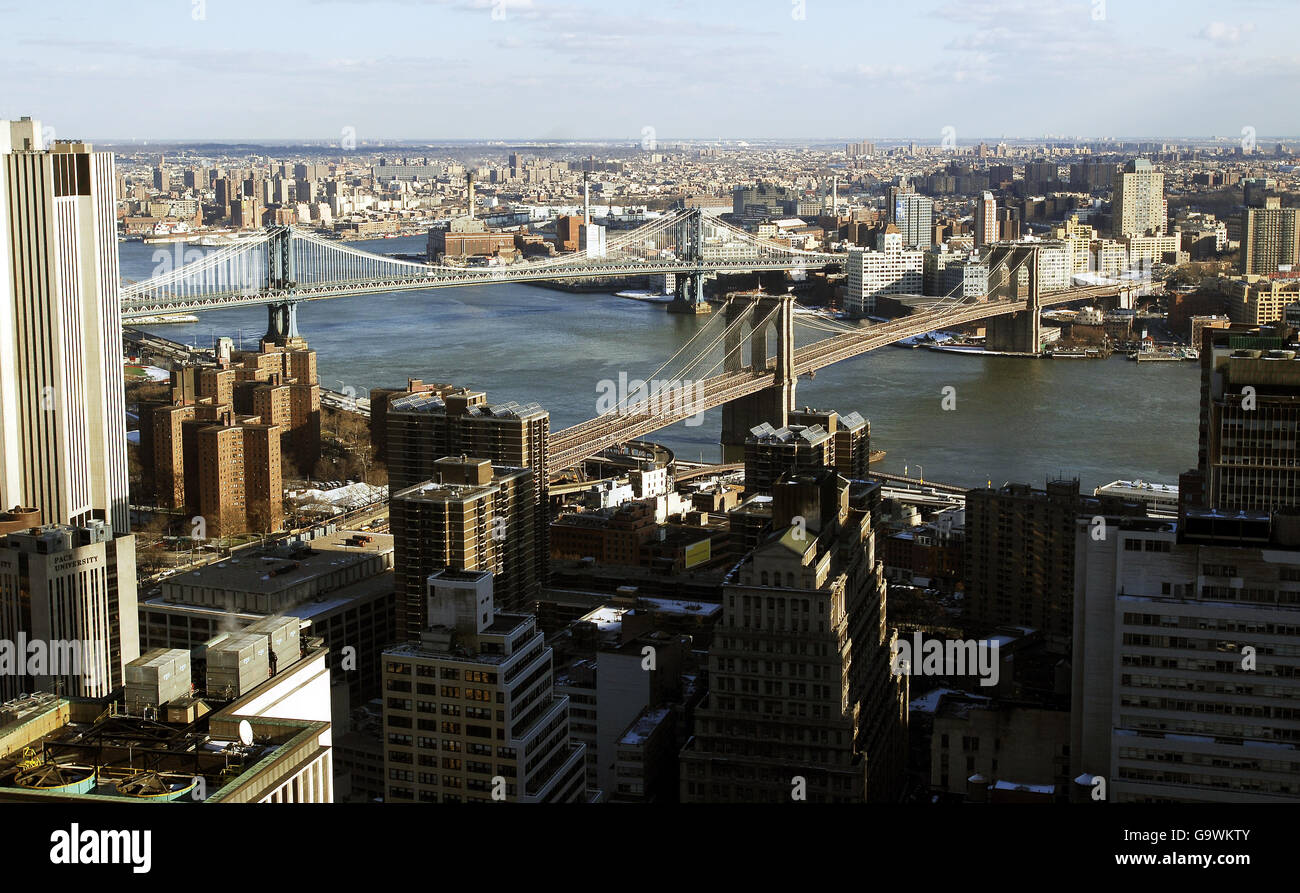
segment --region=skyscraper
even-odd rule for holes
[[[997,204],[992,192],[985,191],[976,206],[974,221],[975,247],[981,247],[998,241],[998,227]]]
[[[1284,268],[1293,268],[1300,260],[1300,210],[1293,208],[1282,208],[1278,197],[1266,197],[1262,207],[1247,207],[1242,213],[1242,231],[1239,270],[1244,275],[1258,274],[1263,275],[1273,274]]]
[[[1243,325],[1225,329],[1203,330],[1200,423],[1198,471],[1180,478],[1180,499],[1185,503],[1228,512],[1273,510],[1300,506],[1300,452],[1294,435],[1300,423],[1300,345],[1268,329],[1254,331]]]
[[[385,802],[580,802],[585,790],[586,745],[570,741],[568,697],[555,692],[552,652],[532,615],[496,611],[493,599],[493,577],[490,572],[446,570],[427,579],[427,620],[422,621],[419,641],[384,651],[385,726],[387,730]]]
[[[1129,162],[1116,185],[1114,192],[1112,215],[1112,233],[1117,236],[1148,235],[1163,235],[1167,228],[1164,195],[1163,173],[1156,171],[1149,160],[1140,158]]]
[[[1295,755],[1300,679],[1296,672],[1297,612],[1300,601],[1300,544],[1294,515],[1264,512],[1227,513],[1188,511],[1174,522],[1110,517],[1105,538],[1096,536],[1089,518],[1076,521],[1075,615],[1073,649],[1071,773],[1105,777],[1110,802],[1300,803],[1300,776]]]
[[[24,691],[52,691],[66,696],[103,698],[124,684],[125,665],[139,656],[135,546],[133,534],[115,538],[107,524],[97,519],[80,526],[51,525],[0,537],[0,641],[44,643],[45,665],[5,666],[0,673],[0,701],[12,699]],[[20,656],[27,657],[29,652],[19,644]]]
[[[883,565],[876,562],[872,518],[880,497],[878,485],[851,485],[827,469],[789,475],[773,488],[773,533],[737,567],[723,588],[723,617],[710,652],[710,692],[696,712],[696,732],[680,753],[682,802],[787,802],[801,796],[812,802],[889,802],[897,796],[903,773],[906,742],[906,677],[890,674],[894,634],[886,626]]]
[[[893,222],[897,225],[902,236],[904,246],[911,248],[920,246],[927,247],[931,244],[931,235],[933,219],[933,200],[925,196],[909,192],[900,194],[895,197],[892,213]]]
[[[105,519],[116,533],[129,530],[125,414],[113,160],[111,153],[93,151],[90,144],[60,141],[45,147],[40,122],[25,118],[0,125],[0,384],[0,505],[36,507],[43,523],[81,525],[93,519]]]

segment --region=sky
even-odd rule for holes
[[[111,141],[188,140],[337,140],[350,129],[360,144],[381,139],[619,140],[730,139],[940,139],[946,131],[960,141],[1007,138],[1239,136],[1249,126],[1262,139],[1300,135],[1295,88],[1300,81],[1300,3],[1295,0],[550,0],[123,0],[116,2],[0,0],[6,51],[0,55],[0,119],[32,115],[59,137]]]

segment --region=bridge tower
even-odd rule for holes
[[[297,275],[294,258],[292,227],[280,226],[269,229],[270,237],[267,243],[267,291],[289,295],[297,288]],[[268,328],[264,340],[280,346],[295,346],[305,343],[298,331],[296,317],[297,301],[285,300],[268,304]]]
[[[1026,244],[995,245],[988,248],[989,289],[988,300],[1026,301],[1027,309],[991,318],[986,325],[986,350],[1037,355],[1041,350],[1041,303],[1039,281],[1039,246]]]
[[[695,270],[677,274],[675,298],[667,307],[668,312],[701,314],[712,312],[704,296],[704,282],[708,275],[704,269],[705,220],[701,209],[696,210],[677,226],[676,237],[679,256],[683,261],[697,265]]]
[[[723,406],[721,439],[723,463],[743,461],[745,442],[752,428],[766,422],[779,429],[787,424],[789,412],[795,408],[795,402],[793,294],[767,295],[744,293],[729,296],[725,310],[727,328],[738,320],[747,319],[751,327],[748,364],[744,363],[741,324],[725,337],[724,374],[748,370],[772,372],[773,384],[754,394],[731,401]],[[768,358],[769,328],[775,328],[775,358]],[[758,323],[775,309],[774,319],[759,327]]]

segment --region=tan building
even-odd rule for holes
[[[535,550],[532,471],[494,464],[485,459],[447,457],[436,463],[434,476],[421,484],[391,493],[390,521],[395,543],[397,635],[400,641],[417,638],[425,620],[425,580],[443,568],[494,573],[494,591],[500,593],[500,603],[514,610],[530,610],[537,596],[540,582]]]
[[[208,507],[225,506],[224,514],[235,518],[248,505],[258,522],[272,521],[271,531],[281,529],[282,464],[287,462],[299,473],[310,474],[320,459],[320,389],[317,377],[315,352],[302,345],[283,347],[264,342],[260,351],[236,353],[212,366],[187,366],[173,370],[169,403],[141,403],[139,415],[142,486],[160,506],[201,508],[201,482],[207,480]],[[203,439],[205,456],[248,454],[248,466],[240,472],[229,458],[224,466],[203,469],[198,431],[210,424],[274,427],[278,441],[273,451],[262,436],[250,434],[237,449],[227,434],[219,450],[212,434]]]
[[[283,528],[283,488],[280,461],[280,429],[276,426],[259,424],[255,419],[237,420],[227,412],[218,424],[210,424],[197,428],[196,435],[199,488],[196,507],[208,526],[208,535],[219,536],[248,531],[273,532]]]
[[[1299,208],[1281,208],[1279,197],[1266,197],[1263,207],[1248,207],[1242,213],[1239,271],[1244,275],[1267,275],[1294,268],[1300,261],[1300,226],[1298,220]]]
[[[532,615],[500,612],[494,608],[491,572],[447,570],[433,576],[427,582],[428,605],[419,641],[384,651],[386,802],[460,803],[497,801],[546,803],[581,802],[585,793],[585,745],[570,740],[568,698],[555,693],[551,650]]]
[[[895,636],[886,626],[884,572],[875,557],[871,507],[880,492],[877,486],[853,487],[827,469],[785,477],[774,492],[774,533],[746,558],[723,588],[722,616],[709,656],[709,692],[696,711],[696,732],[680,753],[682,802],[788,802],[797,798],[815,802],[890,802],[899,794],[904,775],[907,713],[905,676],[891,674],[891,653]]]
[[[1255,326],[1271,323],[1283,319],[1284,308],[1300,298],[1300,274],[1293,277],[1276,275],[1272,276],[1250,275],[1219,279],[1219,291],[1227,296],[1228,316],[1231,322]]]
[[[1167,217],[1164,200],[1164,174],[1156,171],[1149,160],[1140,158],[1128,163],[1115,186],[1112,207],[1112,231],[1115,236],[1150,235],[1163,235],[1167,230]]]

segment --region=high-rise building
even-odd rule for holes
[[[1183,485],[1180,478],[1180,498],[1184,503],[1224,511],[1271,511],[1279,508],[1300,506],[1300,449],[1293,434],[1300,424],[1300,346],[1274,330],[1252,330],[1242,325],[1224,329],[1203,329],[1201,351],[1202,371],[1198,471]]]
[[[535,552],[532,470],[491,464],[487,459],[458,457],[441,458],[430,481],[391,493],[390,525],[394,535],[397,635],[404,640],[417,638],[425,618],[424,582],[431,574],[445,568],[464,571],[485,570],[494,574],[494,589],[502,605],[513,610],[531,610],[540,589],[538,556]]]
[[[786,473],[836,467],[836,439],[818,423],[808,426],[794,424],[775,430],[769,423],[763,423],[752,430],[745,443],[744,457],[745,473],[744,491],[747,496],[771,494],[773,485]]]
[[[166,402],[141,402],[139,416],[143,492],[153,493],[159,505],[170,507],[198,506],[201,463],[195,429],[185,423],[205,421],[212,425],[226,418],[219,407],[234,411],[229,424],[275,426],[279,440],[273,464],[278,468],[286,461],[298,474],[311,475],[320,458],[320,388],[317,377],[315,352],[306,348],[305,342],[283,347],[264,342],[260,351],[235,353],[233,359],[222,356],[215,365],[192,365],[172,369],[171,395]],[[249,498],[256,502],[260,497],[252,492],[250,479]],[[199,405],[216,407],[200,411]]]
[[[933,221],[933,200],[926,196],[910,192],[900,194],[895,197],[892,212],[892,222],[896,224],[902,237],[904,246],[908,248],[929,247]]]
[[[1300,678],[1296,656],[1300,651],[1300,532],[1295,515],[1188,511],[1176,521],[1109,518],[1104,539],[1085,518],[1076,527],[1077,563],[1073,649],[1071,775],[1101,776],[1110,802],[1300,803],[1300,764],[1294,752],[1300,737]]]
[[[846,308],[852,314],[873,314],[876,310],[877,297],[892,295],[920,295],[923,287],[924,251],[904,248],[902,236],[895,225],[891,224],[878,236],[876,252],[850,249],[847,263]]]
[[[870,456],[870,423],[857,412],[841,415],[834,410],[826,411],[806,407],[802,409],[789,412],[787,419],[790,426],[819,426],[831,435],[834,443],[832,468],[842,477],[850,481],[865,480],[869,472]]]
[[[0,701],[12,699],[22,692],[45,691],[72,697],[103,698],[124,684],[125,665],[139,656],[135,539],[131,534],[114,537],[112,529],[101,520],[92,520],[81,526],[50,525],[0,537],[0,639],[10,644],[26,640],[43,643],[50,666],[10,667],[0,674]],[[17,652],[23,660],[30,655],[20,644]]]
[[[114,168],[112,153],[94,151],[89,144],[61,141],[45,147],[40,122],[25,118],[0,125],[0,342],[0,506],[29,506],[39,510],[42,523],[80,526],[93,519],[106,519],[118,535],[129,531],[128,483]]]
[[[825,469],[789,476],[776,486],[773,498],[774,532],[740,564],[723,588],[722,615],[709,656],[709,692],[696,711],[696,732],[680,753],[681,802],[788,802],[800,796],[811,802],[889,802],[897,796],[904,772],[907,712],[905,676],[890,674],[894,634],[886,627],[884,568],[875,561],[872,502],[878,505],[879,485],[852,485]]]
[[[267,533],[282,530],[284,519],[279,426],[261,424],[253,420],[238,420],[226,409],[216,422],[202,418],[194,420],[195,431],[198,489],[197,500],[188,500],[206,522],[208,536],[222,536],[249,531]]]
[[[1142,235],[1164,235],[1167,230],[1167,217],[1164,196],[1164,174],[1156,171],[1149,160],[1140,158],[1128,163],[1115,185],[1112,211],[1112,233],[1117,236]]]
[[[998,219],[996,199],[992,193],[985,191],[976,205],[974,220],[975,247],[981,247],[998,241]]]
[[[1145,516],[1143,505],[1113,497],[1081,496],[1078,479],[1049,481],[1045,490],[1009,483],[997,489],[975,489],[967,492],[965,516],[967,622],[973,629],[988,630],[1001,626],[1024,626],[1039,630],[1048,646],[1063,654],[1069,649],[1073,617],[1075,519],[1082,516],[1092,518],[1106,513]]]
[[[1279,197],[1266,197],[1262,207],[1247,207],[1242,213],[1242,227],[1239,271],[1245,275],[1259,274],[1263,275],[1274,274],[1282,270],[1291,271],[1300,261],[1300,208],[1281,208]]]
[[[536,404],[488,404],[486,393],[447,385],[430,385],[408,382],[408,392],[372,392],[371,417],[372,442],[382,445],[388,468],[390,493],[433,479],[438,458],[463,455],[489,460],[496,465],[531,469],[532,475],[534,521],[532,529],[537,567],[544,577],[548,555],[548,460],[549,414]],[[498,600],[505,608],[515,608],[499,580]]]
[[[419,641],[384,651],[386,802],[581,802],[586,785],[585,745],[570,741],[568,698],[555,693],[552,653],[533,616],[495,610],[491,572],[446,570],[427,580],[427,607]]]

